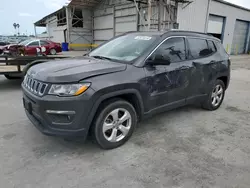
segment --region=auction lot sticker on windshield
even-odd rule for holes
[[[153,37],[145,36],[136,36],[135,39],[138,40],[149,40]]]

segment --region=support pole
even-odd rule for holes
[[[207,33],[208,26],[209,16],[209,12],[210,8],[211,0],[208,0],[207,10],[206,17],[205,25],[204,29],[204,33]]]
[[[70,14],[71,15],[70,11],[71,11],[69,7],[65,7],[66,12],[66,16],[67,30],[67,36],[66,34],[67,38],[67,42],[70,44],[71,41],[70,40],[71,24],[70,22],[71,22],[70,16],[71,18]]]
[[[162,22],[161,17],[161,8],[162,0],[159,0],[158,3],[158,31],[161,31],[161,20]]]
[[[152,9],[151,4],[151,0],[148,0],[148,31],[150,31],[151,25],[151,13],[152,15],[151,11]]]
[[[34,23],[34,27],[35,37],[37,37],[36,25]]]

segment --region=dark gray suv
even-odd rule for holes
[[[131,136],[139,120],[157,113],[189,104],[196,103],[209,110],[215,110],[220,107],[230,80],[230,59],[219,40],[211,36],[200,33],[180,31],[169,31],[165,33],[155,32],[133,32],[114,38],[100,46],[85,56],[60,60],[56,60],[35,65],[29,69],[22,84],[23,92],[23,102],[27,116],[43,134],[67,137],[81,137],[85,138],[89,133],[102,148],[109,149],[117,147],[125,143]]]

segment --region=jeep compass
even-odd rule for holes
[[[114,38],[100,46],[84,56],[59,60],[49,61],[32,66],[27,72],[22,84],[23,94],[23,102],[26,114],[33,124],[44,134],[66,137],[81,137],[85,138],[89,133],[103,149],[111,149],[122,145],[131,137],[138,121],[158,113],[194,103],[199,104],[207,110],[215,110],[219,108],[223,101],[226,90],[229,84],[230,76],[230,59],[223,47],[220,40],[209,35],[200,33],[184,31],[168,31],[163,33],[159,32],[130,32]]]

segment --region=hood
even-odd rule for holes
[[[106,74],[112,73],[120,71],[124,71],[126,68],[126,64],[117,63],[105,60],[100,60],[87,57],[80,57],[76,58],[69,58],[61,60],[56,60],[43,63],[32,66],[29,70],[27,74],[38,80],[45,82],[54,83],[64,83],[75,82],[91,77]]]
[[[8,44],[10,45],[5,45],[4,47],[5,49],[16,48],[23,47],[23,45],[17,44]]]

